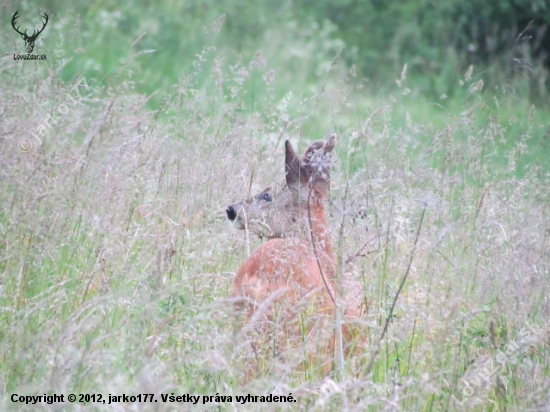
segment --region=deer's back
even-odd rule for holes
[[[242,296],[256,302],[261,302],[267,299],[274,293],[284,289],[280,299],[284,299],[287,303],[294,305],[301,299],[310,300],[309,296],[317,296],[317,300],[326,308],[330,306],[330,296],[323,281],[323,275],[330,278],[334,270],[332,258],[319,253],[319,264],[310,243],[298,238],[276,238],[268,241],[253,252],[236,273],[232,293],[234,297]],[[323,271],[322,275],[319,266]]]

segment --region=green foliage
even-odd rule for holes
[[[300,87],[319,75],[319,66],[311,64],[319,58],[330,61],[340,51],[346,66],[354,66],[361,77],[368,77],[375,86],[373,91],[383,90],[387,93],[387,84],[394,80],[404,65],[408,65],[409,75],[421,89],[424,96],[431,98],[457,93],[456,80],[472,63],[481,74],[488,89],[503,88],[513,89],[516,94],[536,102],[546,102],[550,79],[549,72],[550,35],[548,6],[544,0],[511,2],[484,2],[465,0],[449,2],[435,2],[430,0],[398,1],[321,1],[313,3],[300,0],[258,2],[245,0],[220,1],[154,2],[132,0],[123,4],[108,0],[92,3],[77,1],[51,0],[44,5],[52,18],[49,29],[40,37],[51,57],[67,62],[60,72],[61,78],[68,82],[85,73],[109,84],[116,84],[122,78],[131,78],[138,93],[155,94],[149,104],[159,106],[166,91],[184,75],[194,71],[197,56],[207,49],[214,50],[220,59],[251,61],[258,51],[278,65],[274,68],[278,76],[289,71],[305,72],[304,82],[293,82],[298,95],[306,90]],[[19,7],[24,17],[37,12],[33,4],[23,1]],[[287,91],[276,90],[277,97],[282,97]]]
[[[485,81],[491,87],[524,82],[528,78],[526,87],[522,94],[538,101],[546,101],[550,85],[548,56],[550,52],[550,8],[544,0],[533,1],[499,2],[468,0],[438,2],[429,0],[418,0],[403,2],[394,1],[358,0],[306,2],[298,0],[295,5],[302,18],[328,19],[338,27],[334,35],[342,37],[346,45],[344,55],[348,63],[357,65],[362,74],[371,77],[377,82],[384,83],[391,79],[387,73],[397,73],[404,64],[408,64],[411,76],[418,82],[431,79],[423,84],[424,93],[434,96],[443,94],[452,95],[457,74],[472,64],[490,72]]]

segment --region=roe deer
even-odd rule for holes
[[[239,310],[243,310],[251,322],[257,322],[260,317],[265,314],[271,326],[275,325],[281,336],[277,340],[286,339],[287,343],[298,339],[329,351],[334,350],[334,334],[329,325],[334,313],[335,260],[326,219],[324,205],[328,196],[330,181],[330,153],[336,144],[335,136],[331,136],[327,141],[317,141],[310,145],[300,162],[288,140],[285,145],[286,184],[281,187],[269,187],[254,197],[232,205],[226,209],[227,217],[239,229],[249,229],[253,232],[271,239],[258,248],[242,265],[236,273],[231,295],[236,298],[241,298],[236,305]],[[360,318],[362,305],[356,303],[355,299],[348,299],[345,317]],[[305,306],[308,319],[299,318],[299,309]],[[349,337],[353,330],[344,324],[344,338]],[[296,332],[296,328],[305,332],[305,338]],[[325,365],[325,369],[330,366],[331,357]]]

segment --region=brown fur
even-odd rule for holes
[[[231,296],[239,298],[235,308],[244,313],[248,322],[256,322],[255,329],[267,334],[267,329],[262,326],[262,319],[268,320],[263,325],[272,325],[276,320],[280,334],[277,341],[278,349],[299,338],[307,345],[311,342],[313,346],[309,348],[313,354],[323,352],[325,373],[330,366],[334,349],[334,333],[332,326],[334,311],[335,258],[328,230],[324,205],[327,200],[330,182],[330,154],[335,144],[335,139],[333,135],[326,141],[315,141],[307,150],[302,161],[297,158],[289,142],[285,144],[286,183],[278,194],[269,188],[256,196],[228,207],[227,214],[239,229],[252,228],[254,232],[271,238],[250,255],[236,272]],[[344,313],[344,320],[357,319],[362,315],[361,305],[355,301],[361,290],[352,293]],[[344,323],[344,340],[349,339],[354,333],[353,328]],[[307,314],[306,325],[299,315],[300,311]],[[358,287],[346,281],[347,287]],[[262,221],[261,225],[254,226],[256,221]],[[267,192],[271,198],[265,198]],[[266,301],[269,307],[265,308]]]

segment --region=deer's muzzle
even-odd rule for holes
[[[233,205],[230,205],[226,210],[227,218],[231,221],[233,222],[237,217],[237,214]]]
[[[227,217],[234,227],[239,230],[243,230],[245,229],[245,225],[243,220],[241,216],[239,216],[239,212],[242,206],[242,202],[240,203],[234,204],[227,207],[226,212]]]

